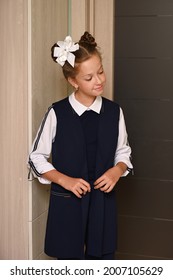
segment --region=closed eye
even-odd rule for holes
[[[85,81],[91,81],[92,80],[92,76],[88,78],[85,78]]]
[[[99,74],[103,74],[105,72],[103,70],[98,73]]]

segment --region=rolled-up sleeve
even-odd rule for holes
[[[54,140],[56,132],[57,122],[56,116],[53,108],[51,107],[50,107],[45,115],[45,116],[40,126],[32,146],[31,151],[28,158],[28,166],[30,169],[34,177],[39,179],[38,180],[43,184],[50,184],[51,182],[43,178],[42,175],[44,173],[55,169],[53,165],[47,160],[49,160],[52,148],[52,143]]]
[[[122,109],[120,108],[119,126],[119,133],[117,147],[115,154],[114,160],[114,164],[115,166],[118,162],[122,162],[126,164],[127,165],[127,169],[125,173],[121,176],[126,176],[132,169],[133,171],[133,166],[131,162],[131,147],[129,146],[128,139],[124,117]]]

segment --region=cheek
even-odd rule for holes
[[[91,82],[86,81],[88,82],[83,83],[83,88],[88,89],[90,89],[93,85],[94,84],[90,81]]]
[[[105,84],[106,82],[106,75],[104,73],[103,80],[102,80]]]

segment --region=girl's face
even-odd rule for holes
[[[94,99],[98,96],[102,94],[103,92],[106,81],[106,77],[103,68],[102,63],[98,55],[93,55],[92,57],[85,61],[81,63],[79,67],[79,71],[75,78],[70,80],[69,78],[69,81],[73,86],[78,87],[76,94],[81,97],[90,98],[92,97]]]

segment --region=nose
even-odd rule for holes
[[[97,76],[96,77],[96,82],[97,84],[101,84],[102,80],[101,77]]]

